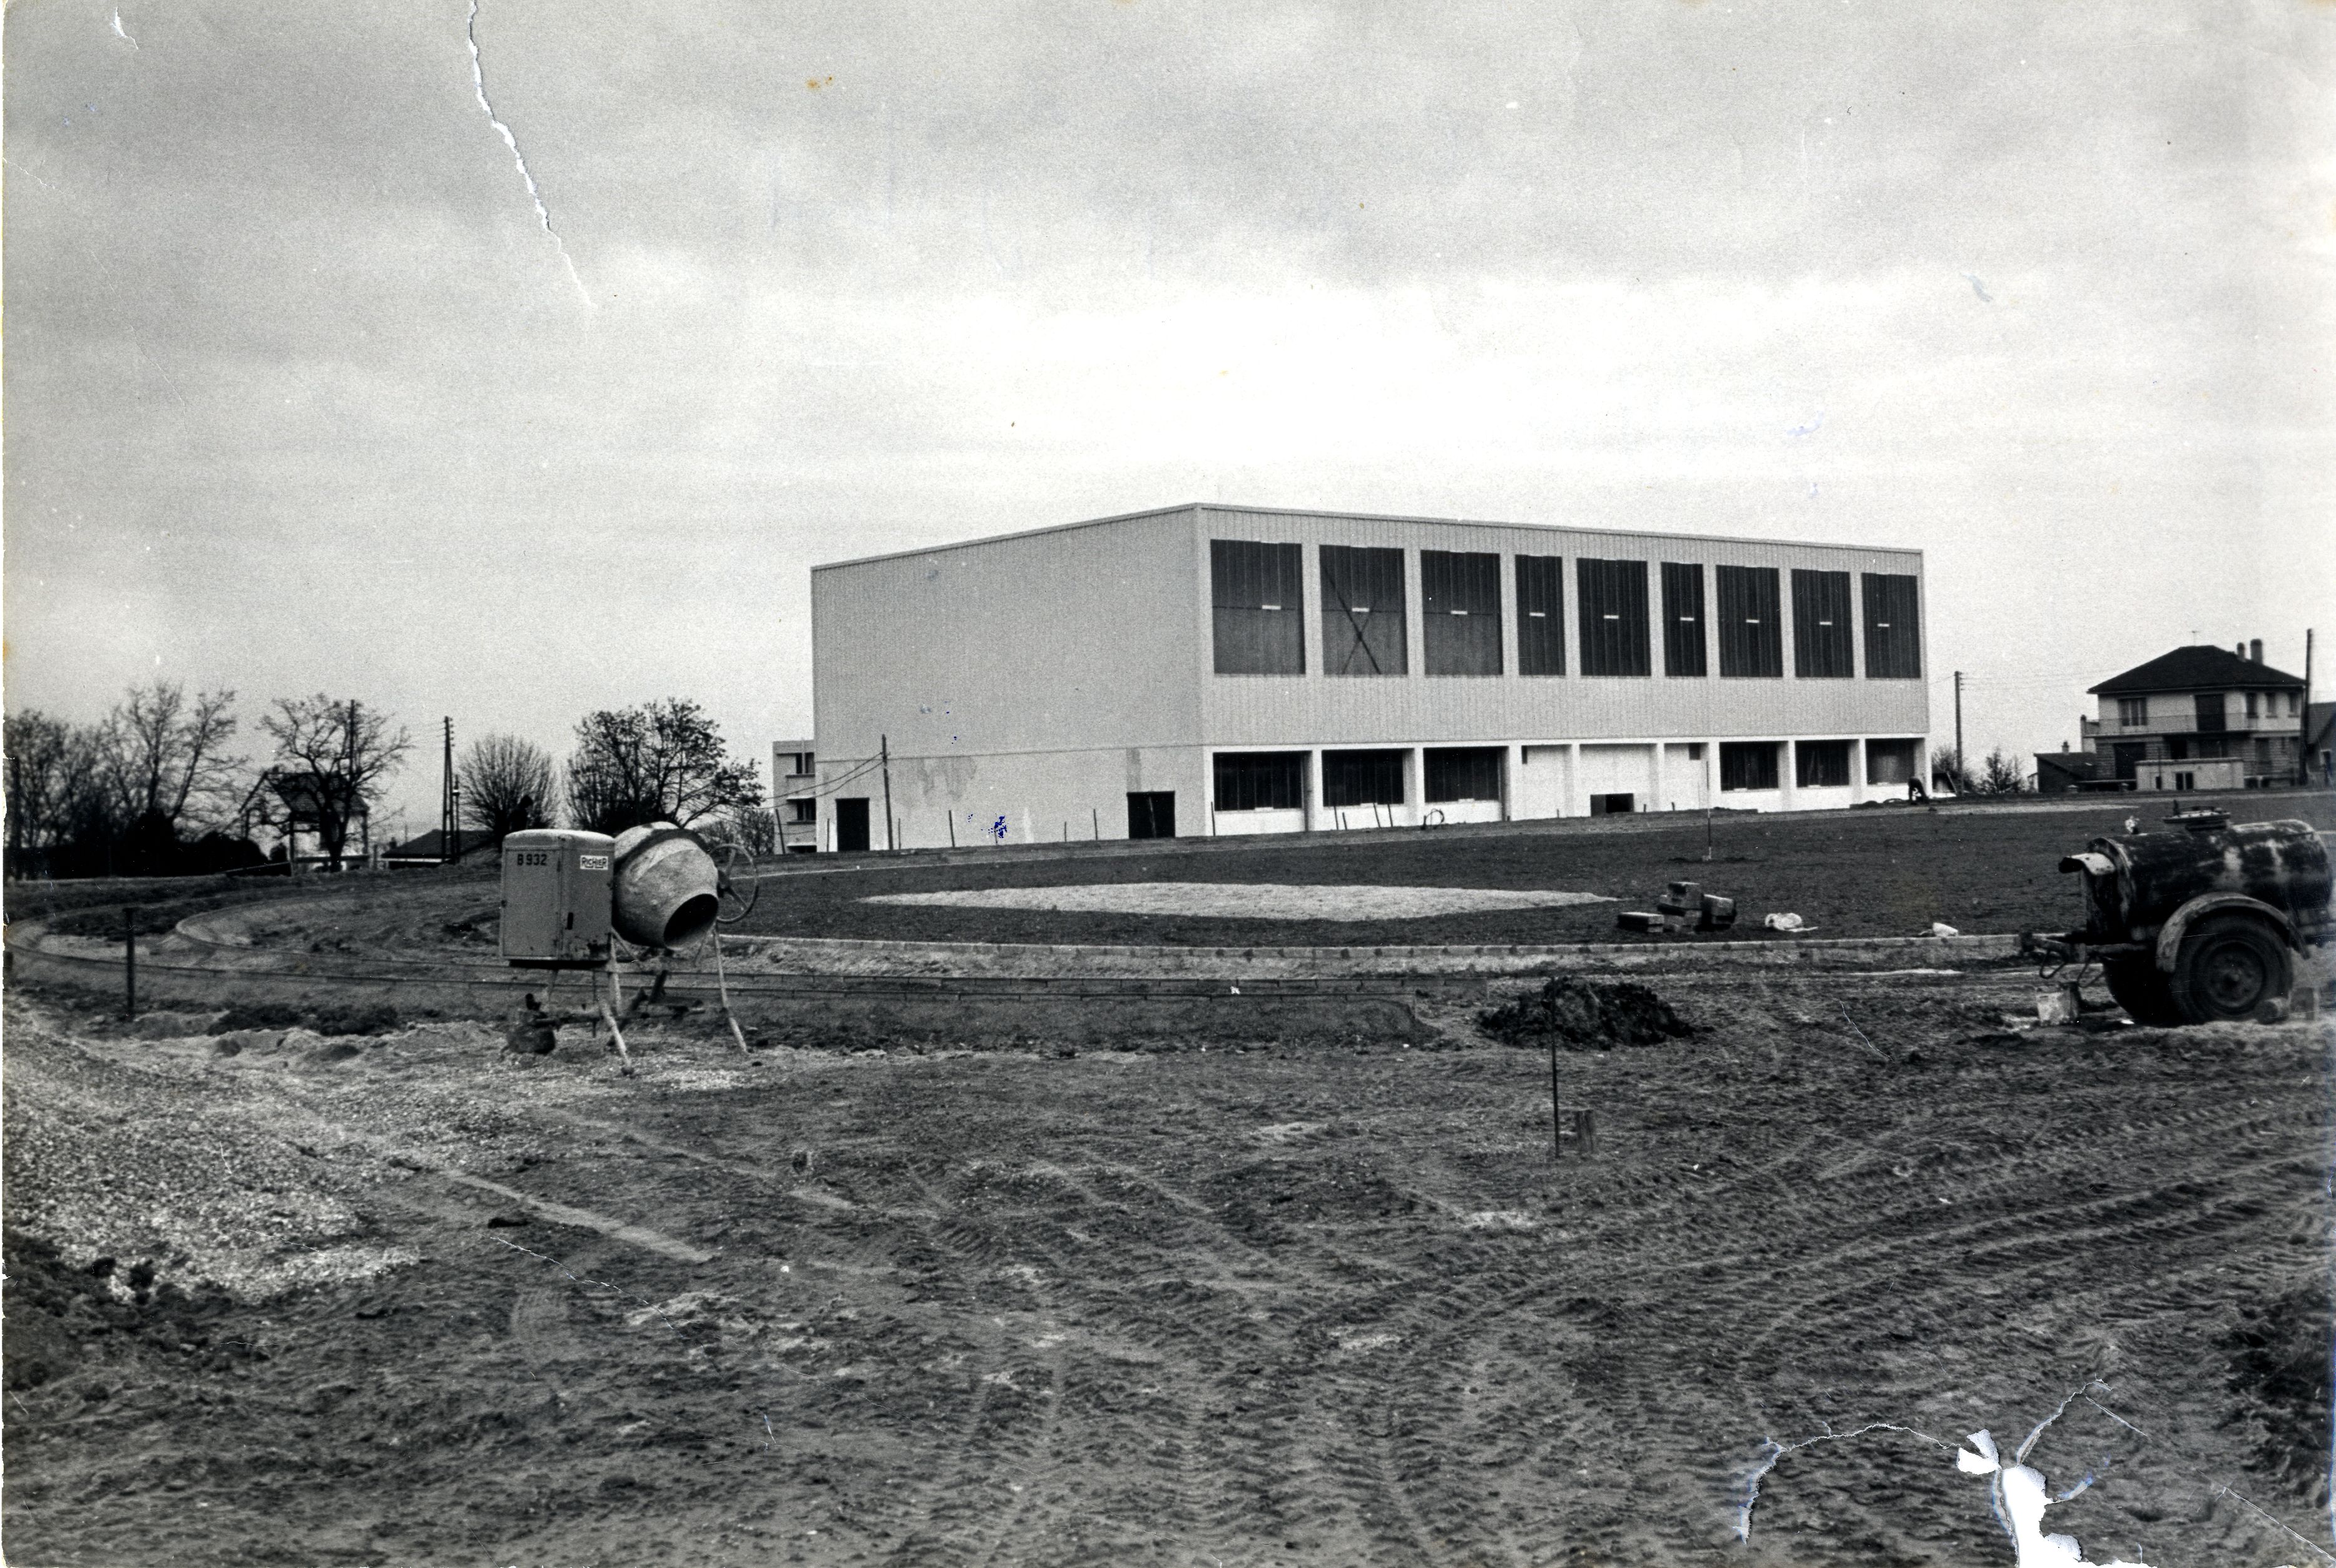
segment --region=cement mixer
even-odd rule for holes
[[[722,1004],[735,1040],[744,1052],[744,1036],[729,1006],[719,927],[743,920],[752,911],[760,890],[752,852],[736,844],[715,844],[668,821],[628,829],[615,837],[571,830],[533,830],[509,834],[503,844],[501,948],[506,961],[518,968],[593,970],[597,1020],[607,1022],[628,1074],[631,1064],[617,1017],[624,1011],[620,964],[627,959],[656,962],[657,977],[633,1004],[661,998],[672,958],[706,943],[712,947]],[[605,973],[613,1007],[599,994],[599,976]]]

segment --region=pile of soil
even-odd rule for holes
[[[190,1292],[167,1281],[158,1282],[153,1261],[122,1265],[104,1256],[75,1269],[55,1244],[10,1229],[5,1238],[6,1333],[4,1379],[9,1391],[26,1391],[99,1368],[99,1346],[110,1335],[127,1346],[193,1359],[189,1364],[220,1371],[256,1353],[240,1339],[214,1343],[213,1330],[234,1306],[225,1292],[210,1286]],[[83,1398],[92,1403],[112,1397],[102,1376],[83,1387]]]
[[[2228,1388],[2245,1402],[2234,1418],[2256,1427],[2254,1468],[2308,1493],[2315,1506],[2326,1502],[2331,1444],[2329,1417],[2331,1398],[2331,1311],[2336,1311],[2327,1279],[2321,1277],[2277,1297],[2261,1308],[2241,1307],[2238,1322],[2221,1340],[2229,1366]]]
[[[1538,993],[1529,993],[1479,1015],[1479,1021],[1489,1033],[1509,1044],[1543,1046],[1553,1041],[1570,1050],[1595,1050],[1651,1045],[1693,1033],[1693,1027],[1681,1018],[1671,1006],[1645,986],[1627,981],[1596,984],[1568,977],[1551,979]]]

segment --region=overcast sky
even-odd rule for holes
[[[425,744],[392,800],[434,826],[437,721],[528,735],[563,755],[582,711],[678,694],[704,700],[739,751],[809,730],[811,563],[1194,500],[1915,546],[1927,550],[1935,729],[1952,734],[1947,672],[1966,668],[1971,749],[2073,740],[2084,687],[2182,642],[2263,638],[2271,661],[2300,673],[2305,626],[2335,634],[2336,6],[2302,4],[1610,4],[1416,7],[1085,0],[1051,5],[692,3],[618,9],[529,0],[268,6],[24,0],[6,11],[5,700],[90,718],[153,673],[264,698],[319,689],[392,708]]]

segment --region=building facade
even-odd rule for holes
[[[811,738],[783,739],[773,743],[771,797],[777,846],[784,852],[809,852],[818,846],[819,829],[816,804],[816,761],[814,743]]]
[[[1303,832],[1725,806],[1771,811],[1839,806],[1904,794],[1922,770],[1928,727],[1921,552],[1606,531],[1194,505],[813,569],[813,602],[820,848],[853,849],[1105,838]]]
[[[2096,723],[2086,729],[2087,742],[2103,756],[2102,774],[2141,790],[2183,792],[2286,785],[2303,782],[2304,680],[2263,664],[2260,639],[2227,651],[2209,644],[2180,648],[2089,688],[2100,706]]]

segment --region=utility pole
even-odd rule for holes
[[[1955,745],[1954,751],[1956,775],[1955,787],[1957,794],[1963,793],[1965,775],[1963,720],[1962,712],[1963,672],[1957,670],[1954,674]]]
[[[880,735],[880,760],[882,774],[883,794],[888,852],[896,849],[894,826],[891,813],[891,799],[889,774],[889,736]]]
[[[358,804],[356,780],[358,747],[357,740],[359,704],[356,699],[350,699],[345,739],[345,771],[340,841],[343,852],[336,860],[336,869],[346,870],[346,831],[351,818],[356,814]]]
[[[2297,770],[2296,784],[2308,786],[2311,781],[2311,760],[2309,751],[2313,667],[2314,635],[2312,628],[2307,628],[2303,678],[2304,688],[2302,705],[2302,713],[2298,734]]]
[[[452,727],[452,720],[449,715],[443,720],[443,773],[442,787],[441,857],[442,864],[450,859],[449,851],[453,840],[455,803]]]

